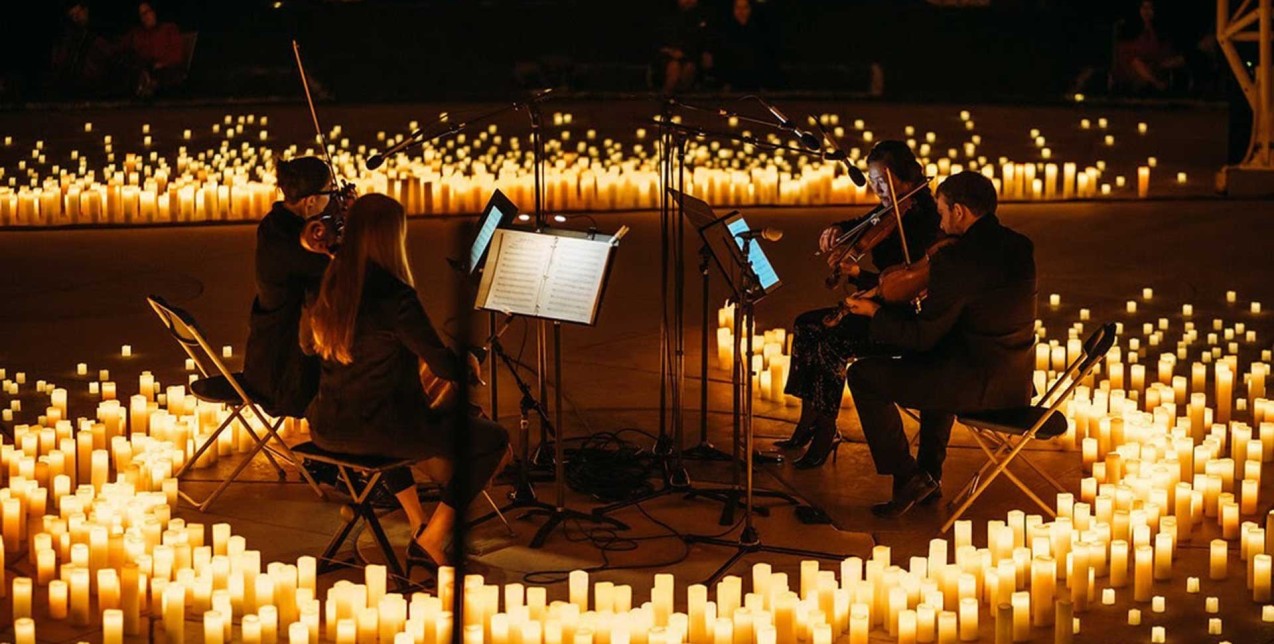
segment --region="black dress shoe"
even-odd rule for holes
[[[937,506],[943,497],[940,480],[935,480],[936,487],[932,493],[925,497],[917,501],[917,505],[928,507]]]
[[[927,498],[940,489],[938,485],[927,472],[918,472],[909,479],[894,495],[891,501],[877,504],[872,506],[872,513],[876,516],[884,518],[897,518],[909,511],[916,503]]]

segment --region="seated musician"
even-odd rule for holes
[[[465,430],[468,446],[464,480],[444,473],[443,501],[427,521],[410,469],[404,468],[385,473],[384,482],[400,502],[415,532],[407,553],[408,573],[413,566],[431,568],[452,563],[449,542],[457,511],[463,512],[501,467],[509,452],[507,431],[498,424],[449,407],[434,409],[421,383],[420,364],[422,360],[437,377],[463,385],[480,377],[480,366],[471,354],[466,362],[444,344],[431,323],[416,292],[406,252],[406,218],[401,204],[385,195],[371,194],[358,198],[347,212],[342,247],[325,273],[316,302],[308,312],[302,339],[323,361],[318,393],[306,412],[314,442],[325,450],[343,453],[423,460],[437,457],[455,467],[457,431]]]
[[[847,315],[833,327],[827,327],[823,320],[837,308],[823,308],[802,313],[794,322],[791,369],[785,392],[802,400],[801,416],[790,438],[775,443],[776,447],[787,449],[811,445],[794,466],[804,469],[822,465],[839,439],[836,423],[844,390],[845,370],[849,359],[870,349],[866,319]],[[905,195],[926,182],[923,170],[910,150],[902,141],[886,140],[878,143],[867,156],[869,184],[884,208],[894,203],[889,180],[899,195]],[[910,258],[919,258],[939,236],[939,217],[930,191],[926,188],[901,202],[902,226]],[[820,250],[829,255],[829,264],[842,270],[856,286],[851,292],[874,286],[877,274],[864,269],[844,252],[851,246],[847,243],[833,250],[836,238],[870,217],[874,211],[859,218],[832,225],[823,231],[819,241]],[[903,263],[905,258],[899,233],[895,225],[894,231],[869,250],[871,263],[878,271]],[[881,217],[876,226],[894,226],[892,211]]]
[[[327,249],[303,238],[307,220],[325,211],[334,193],[333,175],[325,162],[315,157],[303,157],[277,163],[277,185],[284,199],[275,203],[258,225],[255,258],[256,295],[252,304],[249,333],[244,358],[244,383],[270,414],[301,417],[317,389],[319,367],[317,359],[301,353],[298,335],[303,307],[316,293],[330,258]]]
[[[871,341],[901,349],[901,358],[879,356],[860,359],[848,368],[848,383],[878,474],[893,476],[893,498],[872,508],[877,516],[896,517],[908,511],[914,504],[937,494],[954,413],[1029,405],[1032,392],[1032,352],[1036,306],[1036,273],[1031,240],[1001,224],[996,215],[997,195],[992,182],[977,172],[965,171],[949,178],[938,187],[937,202],[943,231],[957,239],[931,256],[927,294],[918,313],[912,303],[882,304],[875,300],[876,288],[845,300],[853,313],[868,321]],[[922,410],[921,445],[917,459],[911,456],[897,405]]]

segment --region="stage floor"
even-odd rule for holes
[[[1039,273],[1039,313],[1050,338],[1062,338],[1083,307],[1092,310],[1092,325],[1108,320],[1125,322],[1126,337],[1142,337],[1141,362],[1155,364],[1161,349],[1147,346],[1140,324],[1165,318],[1178,330],[1186,302],[1203,334],[1217,318],[1256,330],[1258,342],[1241,346],[1243,364],[1272,344],[1274,293],[1269,266],[1274,204],[1211,199],[1214,173],[1224,161],[1226,117],[1224,109],[1156,109],[1143,106],[983,106],[793,101],[781,101],[788,114],[837,113],[847,130],[858,117],[877,138],[903,137],[907,124],[936,135],[936,155],[978,134],[983,140],[978,153],[1020,161],[1042,161],[1029,130],[1039,128],[1058,163],[1107,161],[1107,178],[1124,175],[1130,183],[1112,201],[1004,205],[1001,219],[1034,239]],[[184,383],[183,355],[145,302],[154,293],[192,312],[213,344],[234,347],[233,366],[241,360],[253,290],[253,224],[190,227],[0,231],[0,367],[69,388],[71,416],[92,414],[95,402],[75,365],[110,370],[122,398],[137,392],[137,374],[149,369],[162,384]],[[563,433],[570,439],[610,433],[648,449],[659,430],[660,220],[654,211],[596,214],[598,229],[633,228],[619,248],[596,326],[563,328]],[[492,582],[546,583],[550,599],[565,598],[565,570],[607,565],[592,578],[632,584],[636,603],[646,599],[654,572],[676,572],[680,605],[686,584],[702,580],[735,552],[731,547],[685,546],[675,533],[739,535],[720,524],[721,503],[669,494],[612,514],[633,528],[618,535],[570,520],[537,551],[527,545],[544,519],[510,511],[513,537],[494,521],[477,528],[474,544]],[[29,180],[19,161],[48,174],[54,164],[72,168],[72,150],[96,165],[106,162],[102,136],[112,135],[116,154],[144,151],[142,124],[152,125],[152,150],[167,157],[184,144],[192,154],[220,147],[225,138],[210,129],[227,114],[269,117],[267,146],[277,151],[313,139],[305,107],[293,104],[0,112],[0,132],[15,139],[0,151],[4,179]],[[757,500],[771,512],[755,521],[764,545],[814,548],[867,557],[874,545],[890,545],[894,563],[926,554],[946,510],[918,508],[902,520],[876,520],[867,509],[887,495],[888,479],[876,476],[852,407],[841,414],[841,459],[810,471],[797,471],[788,463],[759,465],[756,487],[784,493],[827,512],[831,525],[802,525],[790,505],[770,497]],[[1123,635],[1145,642],[1151,625],[1168,625],[1174,642],[1208,641],[1203,597],[1220,596],[1225,638],[1235,642],[1267,641],[1271,633],[1237,573],[1224,582],[1207,582],[1208,543],[1218,532],[1209,526],[1182,545],[1172,581],[1155,584],[1154,592],[1168,597],[1168,613],[1154,615],[1145,604],[1143,627],[1125,626],[1129,598],[1085,612],[1079,642]],[[340,519],[340,504],[320,502],[294,475],[280,484],[260,461],[246,475],[255,482],[236,485],[205,515],[183,508],[177,514],[195,523],[229,522],[267,562],[318,554]],[[822,285],[826,267],[812,254],[819,229],[866,211],[860,208],[756,208],[745,211],[753,225],[781,227],[785,239],[765,246],[785,284],[757,307],[760,328],[788,327],[799,312],[836,301]],[[454,315],[463,306],[444,258],[462,256],[470,218],[413,220],[408,241],[420,292],[436,324],[455,333]],[[463,118],[499,105],[319,106],[325,127],[341,126],[352,147],[375,144],[377,132],[407,132],[410,119],[428,123],[444,110]],[[653,100],[600,102],[554,100],[545,113],[573,113],[573,125],[549,128],[555,139],[563,128],[628,142],[659,108]],[[699,443],[700,290],[696,239],[690,232],[686,246],[685,446]],[[728,373],[718,368],[710,342],[707,423],[709,441],[728,451],[731,437]],[[1003,479],[965,516],[975,521],[975,544],[985,543],[985,522],[1016,508],[1032,511],[1026,498]],[[957,427],[947,463],[944,487],[949,496],[984,460],[976,445]],[[757,401],[756,437],[761,450],[790,433],[799,408]],[[1080,454],[1041,446],[1030,455],[1077,492]],[[732,472],[724,463],[686,461],[696,489],[730,488]],[[508,373],[500,369],[499,419],[517,435],[518,394]],[[535,363],[535,342],[522,343],[532,326],[519,321],[502,340],[527,366]],[[1150,195],[1174,200],[1135,201],[1136,169],[1157,156]],[[25,386],[17,422],[32,422],[48,401]],[[40,620],[41,639],[75,641],[92,635]],[[496,121],[505,136],[526,136],[526,115],[510,112]],[[779,571],[797,574],[798,558],[753,553],[744,562],[771,561]],[[707,306],[712,326],[727,289],[714,274]],[[405,545],[409,535],[399,512],[384,518],[393,543]],[[598,507],[597,501],[567,489],[565,505],[578,511]],[[1260,510],[1269,510],[1274,478],[1265,467]],[[556,497],[552,483],[536,482],[537,497],[552,504]],[[1187,575],[1205,579],[1200,595],[1185,593]],[[335,579],[358,577],[354,571],[322,577],[320,595]],[[978,126],[970,133],[958,116],[966,108]],[[372,538],[363,534],[359,548],[375,560]],[[503,482],[491,490],[498,504],[511,488]],[[36,141],[43,141],[44,164],[30,155]],[[191,480],[184,487],[197,493],[211,484]],[[982,640],[990,641],[992,619],[983,619]],[[1124,312],[1130,299],[1140,302],[1136,315]],[[1226,305],[1227,290],[1237,291],[1238,304]],[[1151,301],[1140,300],[1144,287],[1155,289]],[[1263,313],[1250,313],[1253,300],[1264,303]],[[1047,305],[1052,293],[1061,295],[1060,307]],[[742,562],[730,572],[747,575]]]
[[[178,228],[1,232],[0,366],[69,388],[72,416],[93,413],[85,377],[74,376],[77,362],[87,363],[90,373],[109,368],[123,398],[135,392],[140,371],[151,370],[162,384],[184,382],[183,355],[145,303],[145,295],[158,294],[193,313],[215,346],[232,345],[239,363],[252,294],[253,225]],[[1140,323],[1166,317],[1178,329],[1184,303],[1192,304],[1197,325],[1243,322],[1257,333],[1257,344],[1243,346],[1244,355],[1270,346],[1274,286],[1268,276],[1274,210],[1269,202],[1187,201],[1006,205],[1001,210],[1002,221],[1034,239],[1039,272],[1040,316],[1051,337],[1058,337],[1088,307],[1094,323],[1123,320],[1129,336],[1142,337]],[[599,229],[633,228],[620,246],[596,327],[563,327],[564,433],[569,438],[612,431],[645,448],[658,431],[660,298],[659,275],[660,222],[656,212],[598,214]],[[612,515],[634,526],[630,533],[586,532],[595,525],[570,522],[537,551],[527,545],[542,519],[510,512],[515,537],[491,521],[475,531],[475,543],[493,580],[518,582],[527,573],[611,564],[593,578],[634,584],[636,601],[644,601],[654,572],[675,572],[679,584],[698,582],[734,553],[731,548],[699,545],[687,549],[670,532],[719,533],[720,503],[671,494]],[[840,417],[840,429],[850,438],[837,461],[811,471],[797,471],[788,463],[758,466],[756,486],[790,494],[827,512],[833,524],[807,527],[783,501],[760,499],[772,512],[756,521],[764,544],[827,549],[865,557],[876,544],[890,545],[894,562],[925,555],[945,510],[918,508],[902,520],[877,520],[867,508],[887,495],[887,479],[876,476],[855,415],[849,408]],[[339,504],[321,502],[294,478],[279,484],[259,465],[248,473],[260,482],[233,486],[209,514],[180,510],[190,522],[230,522],[268,562],[318,553],[339,519]],[[1226,639],[1263,642],[1270,633],[1237,574],[1225,582],[1207,582],[1207,544],[1216,531],[1207,527],[1182,546],[1173,580],[1156,584],[1154,593],[1168,596],[1168,614],[1145,614],[1145,627],[1115,629],[1142,637],[1151,624],[1164,624],[1190,641],[1204,641],[1204,595],[1220,596]],[[760,328],[789,326],[796,313],[834,302],[822,285],[825,270],[812,252],[818,231],[828,223],[856,215],[859,210],[757,209],[746,213],[755,225],[783,228],[784,240],[765,246],[785,284],[757,308]],[[436,324],[454,331],[456,293],[443,256],[459,256],[464,219],[413,220],[408,242],[420,292]],[[695,244],[686,243],[686,446],[698,443],[699,286]],[[708,433],[713,444],[729,449],[729,385],[710,348]],[[986,522],[1016,507],[1031,512],[1027,499],[1001,480],[966,516],[975,522],[975,543],[983,543]],[[949,495],[983,460],[976,446],[957,427],[943,486]],[[789,433],[799,409],[758,401],[756,432],[760,448]],[[1080,454],[1041,447],[1031,455],[1078,493]],[[1097,606],[1083,616],[1082,640],[1125,623],[1129,599],[1122,594],[1114,607]],[[695,485],[713,489],[730,482],[729,468],[717,463],[686,462]],[[500,421],[516,432],[518,395],[507,373],[500,373]],[[504,337],[505,345],[525,363],[534,365],[534,341],[521,351],[526,323],[516,323]],[[30,421],[46,403],[26,386],[19,421]],[[399,512],[385,518],[393,542],[405,545],[408,534]],[[714,274],[708,303],[713,326],[726,289]],[[743,561],[767,560],[794,575],[798,559],[762,553]],[[549,584],[550,599],[565,596],[564,574],[527,578]],[[598,503],[567,490],[567,507],[587,511]],[[1273,478],[1266,466],[1260,508],[1268,510]],[[1205,579],[1201,595],[1184,593],[1187,575]],[[536,483],[539,499],[554,502],[553,485]],[[1142,346],[1142,362],[1157,361],[1159,349]],[[359,547],[374,558],[374,543],[364,534]],[[510,487],[499,484],[491,492],[500,503]],[[1129,299],[1140,300],[1138,314],[1124,312]],[[1225,304],[1226,290],[1237,291],[1238,304]],[[1153,300],[1141,301],[1142,287],[1154,288]],[[1263,302],[1264,313],[1250,313],[1251,301]],[[1053,292],[1062,298],[1057,309],[1047,303]],[[131,344],[133,356],[121,357],[122,344]],[[599,543],[617,549],[603,558]],[[321,586],[341,576],[324,576]]]

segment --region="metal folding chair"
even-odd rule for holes
[[[1095,330],[1084,343],[1082,352],[1057,378],[1036,404],[1023,407],[985,411],[957,415],[957,421],[970,429],[973,437],[989,459],[952,500],[951,505],[959,504],[941,528],[945,533],[999,475],[1003,474],[1050,516],[1055,516],[1055,511],[1026,485],[1020,478],[1007,469],[1010,462],[1021,461],[1059,491],[1066,489],[1053,477],[1021,454],[1024,447],[1034,439],[1048,440],[1065,433],[1068,425],[1060,408],[1075,388],[1106,356],[1116,339],[1115,324],[1108,323]]]
[[[193,396],[203,401],[224,404],[230,409],[230,415],[196,449],[174,476],[179,479],[191,469],[208,449],[215,448],[221,433],[232,427],[235,421],[240,422],[255,443],[252,449],[244,455],[231,474],[201,501],[179,489],[179,496],[200,511],[206,511],[237,478],[258,453],[263,453],[277,472],[280,480],[284,480],[287,474],[276,458],[282,459],[297,467],[303,479],[321,498],[325,498],[323,491],[277,433],[286,417],[272,418],[264,413],[260,404],[248,392],[241,381],[242,373],[232,373],[200,331],[193,317],[187,312],[169,304],[159,296],[148,296],[148,302],[171,334],[197,367],[201,376],[190,385]],[[249,417],[259,420],[264,432],[259,435]]]

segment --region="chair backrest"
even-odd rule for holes
[[[1107,323],[1098,327],[1084,342],[1080,353],[1055,380],[1041,398],[1039,404],[1043,406],[1058,407],[1073,390],[1107,355],[1116,340],[1116,324]]]
[[[225,378],[246,403],[251,398],[218,355],[212,345],[208,342],[191,314],[184,310],[167,303],[161,296],[151,295],[146,299],[170,333],[195,364],[203,378],[219,375]]]

